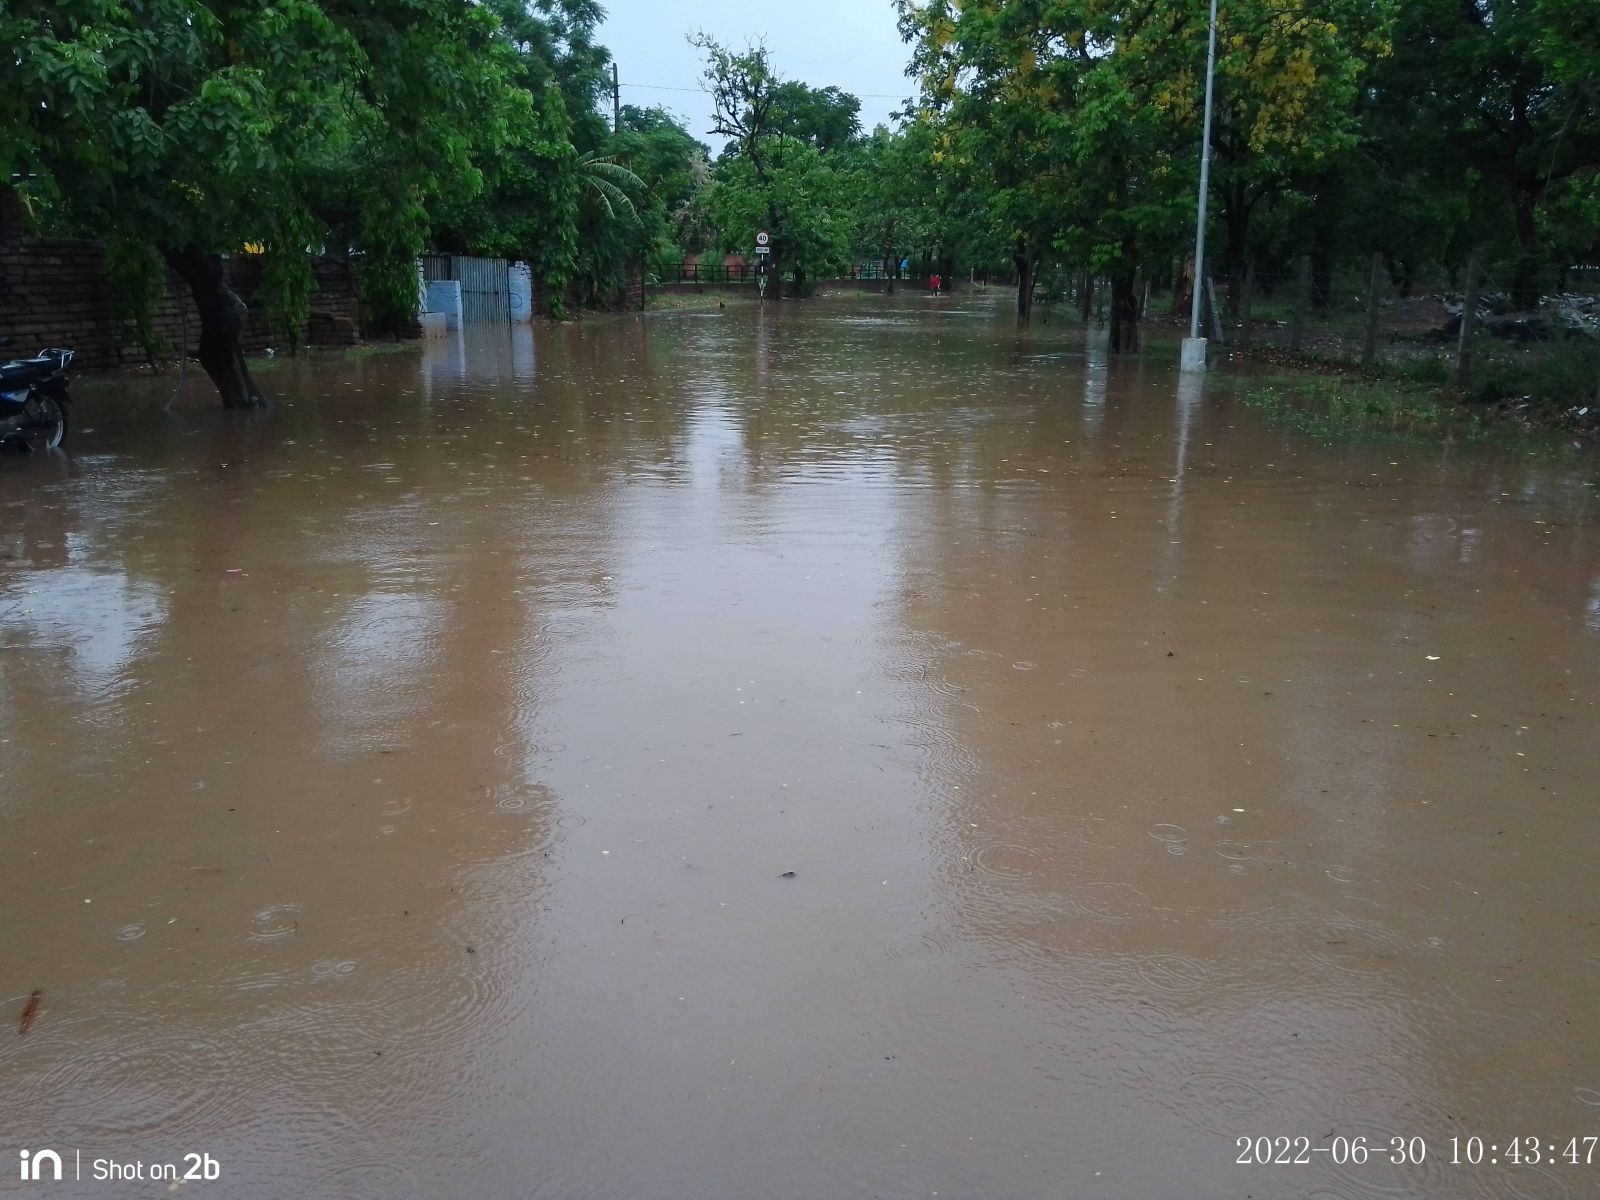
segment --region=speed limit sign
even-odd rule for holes
[[[756,242],[757,246],[764,247],[769,246],[770,242],[770,234],[763,230],[756,235]]]

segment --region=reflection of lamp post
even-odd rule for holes
[[[1206,340],[1200,336],[1200,319],[1202,296],[1209,174],[1210,145],[1217,24],[1217,0],[1211,0],[1210,6],[1201,164],[1197,211],[1196,245],[1194,259],[1193,292],[1189,336],[1183,341],[1181,353],[1181,369],[1185,371],[1202,371],[1206,369]]]

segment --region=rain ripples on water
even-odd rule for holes
[[[1600,1105],[1595,892],[1600,546],[1593,489],[1572,464],[1423,448],[1327,447],[1272,430],[1237,405],[1226,373],[1183,389],[1162,352],[1114,363],[1099,332],[1056,321],[1019,334],[998,296],[921,296],[488,330],[391,354],[281,363],[270,413],[221,414],[198,377],[170,408],[171,381],[83,380],[75,456],[0,463],[0,1000],[13,1021],[39,989],[31,1027],[0,1048],[0,1126],[36,1143],[147,1158],[205,1149],[222,1161],[224,1196],[825,1196],[1290,1196],[1334,1200],[1592,1196],[1600,1168],[1449,1166],[1449,1137],[1583,1134]],[[1423,1167],[1320,1162],[1297,1175],[1235,1165],[1238,1136],[1426,1136]]]

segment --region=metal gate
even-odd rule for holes
[[[509,323],[511,319],[511,303],[508,260],[497,258],[482,258],[454,255],[429,255],[422,258],[425,281],[460,281],[462,297],[462,318],[464,323]]]

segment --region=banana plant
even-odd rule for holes
[[[610,220],[619,220],[619,210],[630,224],[639,224],[639,219],[635,198],[648,190],[644,181],[630,169],[617,162],[615,156],[589,151],[579,156],[575,165],[577,176],[596,198]]]

